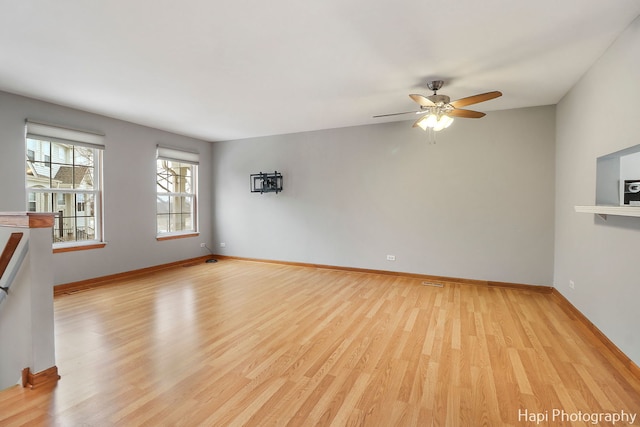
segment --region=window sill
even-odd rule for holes
[[[99,243],[89,244],[83,245],[71,246],[53,247],[53,253],[62,253],[67,252],[80,251],[96,249],[104,248],[106,245],[106,243],[103,242]]]
[[[158,241],[162,241],[178,239],[195,237],[199,236],[199,232],[196,232],[192,233],[187,233],[181,234],[167,235],[157,236],[156,239]]]

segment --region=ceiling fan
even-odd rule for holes
[[[451,102],[449,96],[436,94],[442,87],[445,81],[439,80],[427,82],[427,87],[433,91],[433,95],[425,96],[418,94],[410,94],[409,97],[420,105],[420,110],[372,116],[376,118],[407,114],[418,114],[422,116],[413,124],[413,127],[419,127],[426,131],[427,130],[439,131],[450,126],[453,121],[453,117],[472,118],[480,118],[486,115],[485,113],[460,108],[470,105],[490,100],[501,96],[502,92],[494,91],[462,98]]]

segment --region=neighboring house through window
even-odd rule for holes
[[[197,172],[199,160],[199,154],[166,147],[158,146],[156,165],[156,182],[157,196],[156,215],[157,237],[160,238],[194,234],[198,232],[197,221]]]
[[[27,210],[35,212],[51,212],[56,214],[53,230],[53,239],[54,247],[74,246],[102,242],[103,238],[101,227],[102,197],[101,169],[102,165],[102,154],[104,147],[104,135],[27,120],[27,128],[26,145],[26,176]]]

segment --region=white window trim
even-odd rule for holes
[[[157,145],[156,154],[156,169],[158,160],[166,160],[189,164],[196,167],[195,171],[192,175],[192,180],[191,185],[193,189],[193,193],[160,193],[156,191],[156,196],[160,195],[172,197],[183,197],[187,196],[193,198],[192,207],[192,214],[194,226],[194,230],[187,230],[171,232],[159,232],[157,228],[157,223],[158,213],[156,200],[156,238],[164,238],[176,236],[191,235],[195,235],[199,234],[199,216],[198,212],[199,192],[198,184],[199,164],[199,153],[162,145]],[[158,179],[156,174],[156,185]]]
[[[67,189],[27,187],[25,181],[25,190],[27,194],[27,209],[29,206],[28,193],[53,193],[51,192],[70,194],[93,194],[95,199],[95,205],[96,238],[91,240],[56,242],[52,245],[54,249],[88,246],[105,243],[104,233],[103,172],[103,152],[105,148],[105,134],[98,132],[90,131],[28,119],[25,122],[25,145],[27,139],[32,139],[72,145],[96,149],[93,168],[98,170],[94,177],[94,187],[98,188],[92,190],[80,189]]]

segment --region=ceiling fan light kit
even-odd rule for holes
[[[414,122],[413,127],[418,127],[425,131],[433,132],[437,132],[448,127],[453,123],[454,117],[471,118],[480,118],[486,115],[485,113],[460,108],[462,107],[490,100],[498,97],[503,94],[498,91],[494,91],[463,98],[451,102],[449,96],[437,94],[437,91],[444,85],[444,81],[440,80],[427,82],[427,87],[433,91],[433,95],[427,96],[416,94],[410,94],[409,97],[414,101],[419,104],[421,110],[407,112],[387,114],[374,116],[374,118],[408,114],[417,114],[424,115]]]
[[[421,128],[426,131],[429,128],[433,129],[433,131],[439,131],[448,127],[453,123],[453,118],[443,113],[432,112],[427,115],[419,119],[414,123],[414,127],[416,126]]]

